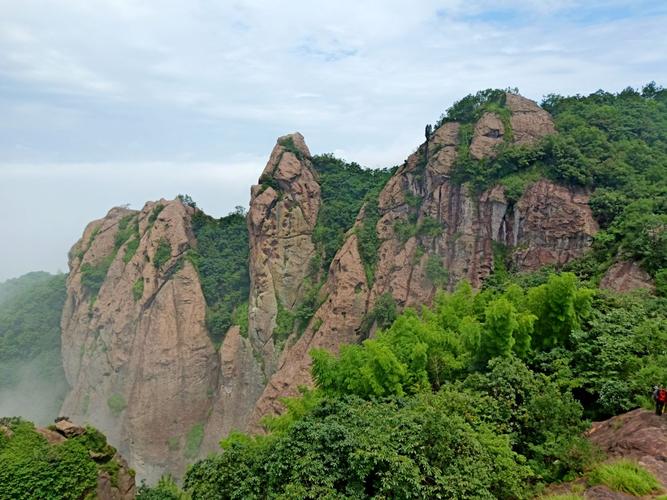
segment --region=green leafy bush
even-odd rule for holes
[[[133,298],[135,302],[140,300],[143,296],[144,290],[144,281],[143,277],[139,277],[133,284],[132,289]]]
[[[106,443],[106,438],[93,428],[88,427],[83,435],[71,438],[59,444],[49,444],[45,438],[35,430],[32,423],[18,419],[1,419],[0,424],[10,428],[12,435],[8,438],[0,439],[0,498],[23,499],[41,498],[76,499],[87,498],[96,491],[98,471],[111,472],[112,483],[119,469],[119,465],[113,458],[115,450]],[[90,456],[91,452],[102,454],[97,463]]]
[[[170,260],[171,256],[171,246],[168,240],[162,237],[159,241],[158,246],[153,257],[153,264],[156,269],[161,269],[166,262]]]
[[[392,400],[381,403],[371,403],[354,398],[338,400],[324,400],[313,410],[274,438],[233,437],[225,443],[225,452],[197,463],[186,474],[184,485],[193,498],[267,497],[306,498],[338,497],[359,498],[379,497],[390,498],[418,497],[422,498],[453,497],[504,498],[522,495],[524,481],[530,477],[530,470],[517,461],[506,437],[496,433],[485,422],[469,423],[465,418],[447,411],[445,399],[434,395],[409,402]]]
[[[312,161],[313,167],[317,173],[321,191],[322,203],[318,215],[318,219],[313,234],[313,241],[321,248],[323,256],[320,266],[324,271],[328,270],[331,261],[343,242],[344,236],[352,226],[365,199],[376,198],[379,192],[393,173],[393,169],[371,169],[363,168],[355,163],[347,163],[329,154],[313,156]]]
[[[182,491],[171,475],[168,474],[161,477],[156,485],[152,487],[147,486],[144,482],[138,488],[136,500],[188,500],[192,497],[186,493]]]
[[[68,388],[62,365],[60,319],[66,296],[65,275],[52,275],[38,271],[0,283],[0,403],[6,412],[18,412],[41,423],[51,420],[58,412]],[[29,393],[38,393],[42,396],[20,404],[17,395],[25,394],[29,383]]]
[[[242,327],[247,324],[247,305],[242,305],[247,302],[249,291],[248,259],[249,251],[249,238],[243,209],[239,207],[232,213],[219,219],[212,218],[199,211],[195,212],[192,219],[194,232],[197,240],[197,248],[189,252],[188,259],[197,269],[207,305],[206,323],[209,334],[216,345],[220,345],[226,332],[232,324],[238,324]],[[245,307],[245,313],[241,312]]]

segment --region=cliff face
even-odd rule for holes
[[[260,179],[260,184],[252,186],[248,225],[250,236],[250,259],[249,263],[251,282],[249,302],[249,335],[254,348],[262,354],[268,372],[273,371],[277,339],[273,337],[279,314],[283,311],[291,311],[296,307],[304,292],[305,281],[309,274],[309,265],[316,253],[312,238],[320,205],[320,188],[310,161],[310,153],[301,135],[297,133],[279,138]]]
[[[139,213],[123,209],[112,209],[105,218],[89,224],[82,238],[70,252],[70,272],[67,284],[67,297],[62,319],[62,352],[66,377],[72,389],[65,400],[62,412],[78,421],[91,423],[104,431],[142,477],[157,478],[166,470],[184,469],[187,434],[205,422],[210,409],[210,395],[216,388],[219,360],[205,328],[205,303],[197,272],[184,255],[195,241],[189,224],[193,209],[177,201],[163,201],[148,204]],[[123,242],[123,234],[131,235]]]
[[[585,192],[541,180],[528,185],[518,200],[510,200],[499,184],[480,192],[451,180],[452,170],[464,146],[474,161],[493,157],[501,144],[530,144],[555,130],[550,116],[530,100],[507,94],[505,114],[484,113],[470,128],[472,135],[468,145],[460,145],[461,123],[445,122],[405,162],[383,188],[374,206],[364,206],[330,265],[319,293],[319,306],[303,333],[294,325],[294,317],[313,283],[320,281],[317,263],[322,251],[312,240],[322,202],[317,175],[304,139],[299,133],[279,138],[257,185],[252,187],[250,209],[248,213],[250,286],[247,329],[231,326],[217,352],[205,329],[206,304],[197,271],[187,259],[187,252],[198,245],[191,229],[192,208],[177,201],[149,203],[139,212],[113,208],[104,219],[91,223],[71,252],[67,299],[62,322],[64,367],[72,389],[63,407],[63,413],[99,426],[126,455],[141,477],[155,478],[166,469],[178,474],[198,455],[216,449],[219,438],[234,429],[257,429],[260,416],[280,410],[279,397],[295,394],[299,386],[311,384],[309,350],[317,346],[336,351],[341,344],[359,341],[373,332],[373,311],[378,298],[391,296],[399,308],[430,302],[437,288],[452,288],[464,278],[477,288],[501,264],[528,271],[549,264],[560,265],[583,254],[597,230]],[[372,263],[360,244],[361,230],[370,228],[379,240]]]
[[[327,299],[316,313],[308,329],[291,350],[283,355],[281,362],[258,402],[253,417],[255,423],[263,413],[279,410],[278,398],[294,394],[297,386],[310,383],[310,359],[307,353],[311,348],[322,347],[335,351],[341,343],[360,341],[366,333],[361,328],[365,318],[371,313],[378,297],[389,293],[400,307],[430,303],[438,287],[451,288],[464,278],[477,288],[492,272],[498,255],[507,255],[508,264],[519,270],[534,270],[549,264],[560,265],[584,254],[598,228],[588,205],[588,193],[542,180],[530,185],[516,203],[509,202],[502,186],[497,185],[481,193],[451,181],[450,174],[459,153],[460,123],[448,122],[438,128],[424,145],[409,157],[380,193],[378,203],[379,217],[375,230],[380,241],[373,283],[369,283],[358,248],[355,231],[351,231],[345,243],[334,259],[324,288]],[[506,104],[509,115],[509,131],[500,116],[485,112],[474,125],[469,149],[471,158],[478,160],[492,157],[501,143],[527,145],[555,131],[551,116],[531,101],[508,93]]]
[[[217,352],[206,330],[206,303],[198,273],[188,257],[188,251],[197,247],[191,221],[195,209],[177,200],[148,203],[140,212],[119,208],[112,209],[103,219],[90,223],[70,253],[66,303],[62,317],[62,352],[67,380],[71,387],[61,413],[99,427],[121,449],[141,478],[155,480],[166,470],[179,475],[194,458],[217,449],[220,437],[234,429],[245,429],[248,417],[274,368],[290,330],[280,340],[273,337],[280,314],[291,314],[303,294],[303,287],[315,249],[311,239],[320,204],[319,186],[309,161],[310,153],[299,133],[279,139],[258,185],[253,187],[247,226],[251,235],[249,264],[251,280],[248,335],[243,335],[238,325],[230,328]]]

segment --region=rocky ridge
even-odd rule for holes
[[[432,136],[411,155],[381,191],[378,202],[379,219],[375,228],[380,242],[373,283],[369,283],[357,245],[357,236],[353,229],[333,261],[324,288],[326,299],[303,336],[283,355],[277,371],[270,380],[255,408],[253,423],[265,413],[279,410],[279,397],[295,395],[298,385],[310,384],[310,359],[307,353],[311,348],[322,347],[335,351],[340,344],[362,340],[368,332],[362,331],[362,324],[380,296],[389,294],[400,308],[430,303],[438,287],[451,288],[463,278],[477,288],[492,273],[499,249],[507,250],[510,260],[518,270],[535,270],[544,265],[561,265],[581,255],[589,247],[598,228],[588,204],[588,193],[542,180],[530,185],[515,204],[507,199],[503,187],[498,185],[477,194],[468,186],[453,182],[450,175],[457,159],[461,124],[449,121],[436,129]],[[508,93],[506,105],[510,112],[511,135],[500,117],[492,113],[484,113],[475,125],[469,153],[477,160],[492,157],[509,136],[509,144],[530,144],[555,130],[550,115],[530,100]],[[356,225],[363,224],[363,213]]]
[[[504,261],[520,270],[533,270],[549,263],[558,266],[583,254],[598,229],[588,205],[588,192],[540,180],[529,186],[517,201],[510,200],[500,184],[480,192],[452,180],[451,175],[461,149],[459,122],[445,122],[408,158],[382,190],[375,206],[364,207],[324,276],[319,295],[320,304],[303,332],[283,319],[293,316],[304,298],[306,282],[320,279],[312,265],[320,250],[312,239],[322,201],[319,180],[303,137],[297,133],[279,138],[257,185],[252,187],[248,217],[250,286],[247,333],[238,326],[230,328],[217,352],[205,328],[206,305],[197,271],[186,257],[197,244],[190,223],[195,209],[177,200],[148,203],[140,212],[113,208],[105,218],[90,224],[71,252],[68,294],[62,320],[64,368],[71,388],[62,412],[100,427],[128,458],[142,478],[154,479],[166,470],[179,474],[198,455],[216,449],[219,438],[233,429],[257,428],[261,416],[281,410],[280,397],[295,394],[299,386],[311,384],[309,349],[320,347],[335,351],[343,343],[358,342],[373,332],[372,314],[379,297],[389,297],[401,308],[430,302],[438,287],[451,288],[464,278],[477,287]],[[505,101],[509,117],[486,112],[474,125],[469,148],[472,158],[492,158],[501,144],[530,144],[555,130],[550,115],[527,99],[509,93]],[[359,247],[359,230],[370,223],[378,239],[377,262],[369,263]],[[90,288],[92,271],[106,267],[98,291]],[[199,451],[190,449],[193,436],[200,441]]]

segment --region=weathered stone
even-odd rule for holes
[[[618,292],[627,292],[639,289],[645,289],[649,291],[655,291],[655,286],[650,275],[639,266],[637,262],[631,261],[620,261],[613,264],[605,273],[600,283],[600,288],[611,290]]]
[[[309,276],[309,266],[316,253],[312,237],[320,205],[320,187],[310,161],[310,153],[300,133],[295,133],[278,139],[260,179],[260,185],[253,186],[248,221],[250,237],[250,250],[249,265],[251,281],[249,303],[249,338],[254,349],[261,354],[266,374],[270,375],[274,371],[277,353],[272,337],[279,308],[294,309],[305,292],[306,281]]]
[[[506,106],[511,112],[510,124],[512,129],[513,137],[513,143],[521,145],[532,144],[537,140],[547,135],[555,133],[555,127],[552,119],[548,112],[539,107],[535,102],[516,94],[506,93]]]
[[[587,434],[588,439],[597,446],[611,459],[620,458],[633,459],[653,473],[663,486],[667,488],[667,433],[667,422],[664,417],[660,417],[647,410],[638,409],[612,418],[603,422],[595,422]]]
[[[545,264],[561,265],[582,254],[589,245],[597,227],[587,204],[588,194],[581,190],[569,189],[544,180],[531,185],[515,205],[507,200],[502,186],[495,186],[480,194],[450,181],[448,176],[457,156],[459,124],[450,122],[435,130],[428,142],[411,155],[384,187],[378,198],[380,216],[376,229],[380,244],[374,282],[370,286],[365,281],[364,267],[356,247],[356,238],[352,231],[334,260],[324,289],[329,298],[319,309],[303,337],[282,354],[278,367],[258,402],[251,420],[256,423],[261,415],[280,410],[280,396],[295,394],[297,386],[310,384],[308,348],[322,345],[335,352],[341,342],[355,342],[361,340],[360,324],[382,294],[390,293],[400,307],[426,304],[431,301],[438,286],[452,288],[463,278],[478,288],[494,269],[494,245],[507,246],[511,257],[520,270],[531,270]],[[513,144],[529,144],[554,131],[552,118],[532,101],[508,94],[507,101],[513,132]],[[496,154],[496,147],[506,140],[503,121],[494,113],[485,113],[475,125],[470,151],[473,158],[486,158]],[[397,224],[411,226],[415,235],[402,242],[396,233]],[[428,224],[431,231],[424,235],[418,230],[422,224]],[[433,276],[433,269],[441,268],[440,276]]]
[[[470,156],[478,160],[494,156],[499,145],[503,143],[504,139],[505,129],[501,119],[493,113],[485,112],[475,125],[472,140],[470,146]]]
[[[69,438],[82,435],[86,432],[85,428],[78,426],[74,424],[68,420],[58,420],[55,424],[55,428],[58,433],[67,438]]]
[[[516,248],[512,258],[521,270],[535,270],[545,265],[553,265],[560,266],[573,259],[581,256],[590,245],[598,227],[588,203],[588,194],[581,189],[564,187],[545,180],[541,180],[529,187],[516,205],[513,218],[507,222],[511,227],[506,242]]]
[[[169,449],[168,441],[186,434],[194,425],[205,423],[212,406],[210,394],[215,388],[218,376],[218,358],[205,327],[205,302],[196,269],[182,257],[195,243],[190,219],[195,210],[179,201],[161,200],[157,203],[147,203],[140,212],[114,208],[104,219],[89,224],[82,238],[70,253],[70,272],[67,282],[67,296],[62,318],[62,350],[65,373],[71,388],[63,405],[63,412],[77,421],[86,421],[103,431],[111,443],[122,451],[142,478],[155,481],[167,470],[179,475],[186,468],[182,451]],[[139,245],[133,257],[125,262],[126,243],[116,250],[115,238],[120,220],[126,216],[136,217],[139,229]],[[82,284],[82,268],[87,264],[98,264],[111,258],[107,274],[96,297]],[[172,254],[159,269],[153,261],[160,243],[168,242]],[[143,279],[143,295],[135,301],[133,285]],[[157,204],[164,206],[158,216]]]
[[[584,190],[567,188],[542,179],[529,187],[515,204],[507,200],[503,186],[494,186],[481,193],[449,180],[458,155],[460,125],[451,121],[438,128],[400,167],[378,196],[379,220],[375,228],[380,242],[373,282],[369,283],[353,229],[333,260],[320,294],[321,304],[303,334],[277,343],[273,336],[279,309],[294,313],[311,282],[320,281],[311,265],[318,251],[312,239],[321,203],[320,186],[302,135],[296,133],[279,139],[256,186],[251,188],[251,203],[247,218],[250,241],[249,327],[247,336],[232,326],[217,353],[204,328],[206,306],[196,270],[182,256],[196,244],[191,227],[192,208],[179,202],[160,200],[165,209],[151,222],[154,203],[147,204],[140,212],[114,208],[105,218],[90,224],[70,253],[68,293],[62,321],[64,369],[71,388],[62,410],[103,430],[137,470],[140,477],[155,481],[165,470],[180,475],[186,466],[182,450],[187,432],[196,425],[205,425],[201,454],[217,450],[219,439],[233,429],[257,429],[260,416],[282,410],[279,397],[296,394],[298,386],[311,384],[309,349],[320,347],[336,352],[341,344],[360,341],[374,329],[361,328],[379,297],[389,293],[400,307],[430,303],[438,287],[452,288],[463,278],[478,288],[494,269],[494,250],[503,245],[519,270],[531,270],[546,264],[560,265],[583,254],[597,230]],[[555,131],[551,117],[530,100],[507,94],[508,119],[486,112],[475,125],[470,151],[473,158],[491,158],[501,143],[530,144]],[[128,215],[138,218],[140,241],[136,254],[124,263],[125,246],[115,250],[114,243],[119,222]],[[82,266],[102,263],[112,261],[95,301],[82,284]],[[172,256],[158,269],[152,264],[160,241],[169,241]],[[131,288],[141,278],[144,283],[143,295],[136,301]],[[403,224],[404,242],[397,233],[398,224]],[[363,207],[355,224],[365,221]]]
[[[310,373],[311,360],[308,352],[313,348],[323,348],[336,353],[340,344],[353,342],[358,338],[357,333],[368,307],[368,287],[363,266],[358,252],[356,235],[351,234],[333,259],[323,293],[326,299],[311,321],[306,331],[293,346],[283,352],[276,373],[272,376],[256,406],[250,421],[254,430],[259,430],[258,421],[264,415],[281,411],[280,397],[297,395],[298,387],[312,385]]]

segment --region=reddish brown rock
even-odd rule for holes
[[[168,445],[175,440],[183,440],[192,426],[205,424],[211,409],[211,394],[216,389],[218,364],[217,354],[205,328],[205,302],[197,273],[184,255],[195,243],[190,220],[194,209],[177,201],[163,201],[148,204],[139,212],[113,208],[105,218],[88,225],[83,236],[70,253],[70,272],[67,282],[67,296],[62,318],[62,350],[65,373],[71,388],[61,411],[79,422],[89,422],[104,432],[112,443],[122,451],[142,478],[156,481],[166,470],[179,474],[184,470],[186,461],[182,451]],[[86,266],[94,266],[110,261],[106,276],[96,295],[82,283]],[[119,222],[126,217],[130,218],[129,224],[137,224],[137,234],[118,248],[115,243]],[[166,245],[170,250],[165,262],[158,268],[154,263],[158,247]],[[125,253],[132,238],[139,238],[136,252],[129,258]],[[143,293],[137,298],[133,290],[137,282],[143,282]]]
[[[136,488],[134,475],[127,466],[127,462],[117,454],[114,458],[120,465],[118,470],[116,480],[112,479],[108,472],[98,472],[97,486],[95,492],[97,500],[134,500],[136,496]]]
[[[475,125],[472,141],[470,145],[470,156],[478,160],[494,156],[498,146],[504,142],[505,128],[501,120],[495,113],[485,112]]]
[[[291,311],[303,295],[309,273],[309,265],[316,254],[312,233],[316,223],[320,204],[320,187],[310,161],[310,153],[300,133],[295,133],[278,139],[260,179],[260,185],[253,186],[248,221],[250,237],[250,254],[249,263],[251,282],[249,304],[249,337],[254,349],[261,353],[267,375],[273,372],[278,353],[272,337],[279,306]]]
[[[350,235],[334,260],[324,290],[328,298],[316,313],[306,333],[282,354],[278,367],[257,404],[252,421],[256,423],[260,415],[280,410],[279,397],[295,394],[297,386],[310,384],[308,349],[323,345],[335,352],[341,342],[361,341],[360,325],[380,295],[390,293],[400,307],[430,303],[438,286],[451,288],[463,278],[478,288],[494,269],[494,245],[504,245],[520,270],[530,270],[545,264],[560,265],[582,254],[589,245],[597,227],[587,204],[588,198],[586,192],[564,188],[544,179],[529,187],[516,204],[507,201],[502,186],[495,186],[482,193],[475,193],[467,187],[451,183],[449,175],[458,155],[459,124],[450,122],[435,130],[428,142],[411,155],[384,187],[378,199],[380,215],[376,230],[380,243],[373,284],[366,283],[363,263],[356,248],[356,236]],[[513,144],[529,144],[554,131],[552,118],[533,102],[518,96],[507,95]],[[475,125],[470,151],[473,159],[494,156],[497,146],[506,141],[504,123],[496,114],[485,113]],[[363,209],[356,223],[363,223]]]
[[[552,119],[548,112],[539,107],[535,102],[516,94],[506,93],[506,106],[510,111],[511,114],[510,123],[513,135],[513,143],[521,145],[530,144],[547,135],[555,133],[555,127]]]
[[[667,488],[667,421],[664,416],[660,417],[649,411],[641,409],[637,409],[622,415],[617,416],[603,422],[594,423],[587,435],[589,440],[600,448],[611,460],[621,458],[635,460],[654,474],[664,488]]]
[[[509,229],[506,241],[516,249],[513,255],[513,260],[521,270],[535,270],[545,265],[553,265],[560,266],[573,259],[581,256],[590,246],[593,237],[599,229],[588,203],[589,197],[587,193],[580,189],[561,186],[545,180],[541,180],[529,187],[516,205],[513,216],[508,222]]]
[[[639,289],[645,289],[651,291],[655,291],[655,286],[649,274],[645,271],[634,261],[620,261],[613,264],[604,275],[600,283],[600,288],[611,290],[618,292],[627,292]]]
[[[58,432],[52,430],[47,428],[35,428],[36,432],[43,436],[49,444],[58,444],[63,442],[67,439],[63,435]],[[1,428],[0,431],[1,433]]]
[[[463,278],[478,288],[494,269],[494,248],[502,244],[518,269],[531,270],[545,264],[560,265],[584,253],[597,229],[587,204],[587,193],[542,180],[529,187],[516,204],[506,198],[503,186],[494,186],[481,193],[449,180],[458,156],[460,125],[451,121],[438,128],[405,162],[382,190],[378,200],[379,220],[375,228],[380,243],[373,281],[369,283],[353,229],[334,258],[320,292],[321,304],[304,332],[276,342],[274,332],[279,309],[295,312],[310,285],[321,280],[311,264],[318,251],[312,239],[321,203],[320,188],[307,146],[299,133],[279,138],[257,185],[252,187],[248,216],[250,288],[248,332],[232,326],[217,353],[204,328],[206,306],[197,273],[184,256],[196,243],[190,226],[193,209],[177,201],[161,201],[165,208],[152,220],[156,204],[148,203],[140,213],[116,208],[103,219],[90,224],[70,254],[68,293],[62,322],[64,370],[72,387],[62,411],[100,427],[129,459],[142,478],[155,479],[167,470],[178,475],[185,469],[185,435],[196,426],[205,426],[201,454],[217,450],[219,439],[233,429],[256,429],[260,416],[280,410],[279,397],[296,394],[298,386],[311,384],[309,350],[318,346],[335,352],[342,343],[358,342],[370,333],[364,322],[379,296],[390,294],[400,307],[429,303],[438,287],[452,288]],[[530,100],[507,94],[508,119],[486,112],[475,125],[470,151],[473,158],[491,158],[501,143],[530,144],[555,131],[550,116]],[[127,244],[114,248],[119,222],[128,216],[137,220],[140,240],[135,256],[124,260]],[[82,285],[83,266],[111,263],[96,298]],[[166,241],[171,249],[169,259],[157,269],[153,264],[157,250]],[[143,293],[137,298],[132,288],[143,279]],[[363,208],[355,225],[366,223]]]
[[[69,438],[82,435],[86,432],[85,428],[76,425],[66,419],[58,419],[55,424],[55,430],[64,437]]]
[[[263,367],[248,338],[242,336],[239,326],[232,326],[226,334],[223,343],[218,352],[220,369],[217,388],[213,397],[214,402],[210,416],[206,425],[204,441],[201,448],[206,454],[219,451],[219,440],[233,430],[244,430],[248,422],[248,416],[252,411],[266,384],[266,377],[263,372]]]
[[[272,376],[256,406],[251,419],[254,430],[259,430],[258,425],[259,419],[264,415],[281,411],[282,407],[278,400],[280,397],[296,395],[299,386],[310,386],[312,382],[310,374],[311,359],[307,352],[314,348],[323,348],[336,353],[341,344],[353,342],[358,339],[358,331],[368,307],[368,289],[364,269],[358,252],[356,235],[351,234],[333,260],[322,294],[326,299],[313,318],[305,333],[298,339],[294,345],[284,351],[276,373]]]

